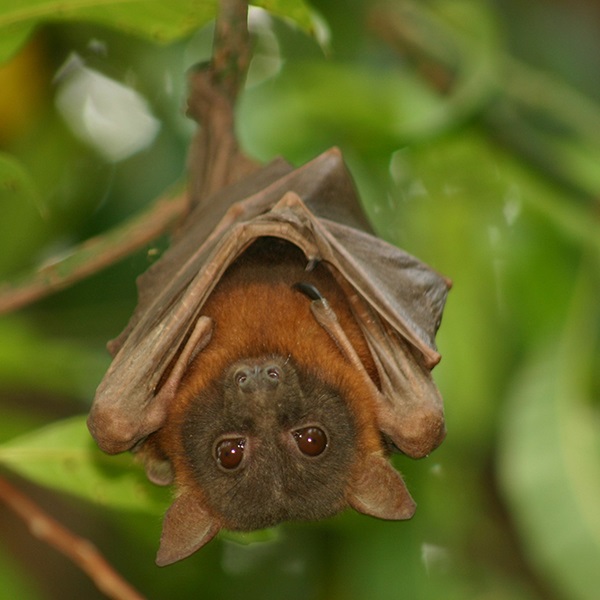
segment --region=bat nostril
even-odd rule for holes
[[[251,390],[255,388],[256,384],[257,374],[257,367],[241,367],[235,371],[233,378],[235,383],[239,389],[246,392]]]
[[[261,382],[270,388],[277,387],[281,379],[282,375],[281,369],[274,365],[267,365],[262,369],[261,376],[262,374]]]

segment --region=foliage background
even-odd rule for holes
[[[363,0],[312,2],[331,30],[326,52],[304,30],[279,19],[257,25],[257,48],[249,85],[239,107],[239,133],[247,150],[264,161],[280,154],[299,165],[333,144],[341,147],[354,174],[366,208],[380,235],[418,256],[455,281],[438,340],[444,359],[434,372],[446,404],[448,436],[443,445],[424,461],[396,460],[419,506],[411,523],[383,523],[349,513],[319,524],[281,526],[273,538],[244,545],[225,536],[184,562],[159,570],[153,562],[168,495],[146,483],[127,457],[107,459],[95,450],[82,425],[96,386],[110,361],[103,345],[122,329],[135,303],[134,279],[153,259],[149,248],[65,291],[0,319],[0,470],[68,526],[93,540],[125,577],[149,597],[369,599],[593,599],[600,588],[600,349],[600,8],[596,0],[434,0],[381,4]],[[40,262],[122,222],[182,177],[191,127],[182,116],[185,69],[209,55],[214,2],[172,0],[164,13],[151,0],[123,5],[90,1],[87,8],[68,12],[73,2],[49,0],[0,1],[0,51],[6,59],[0,77],[0,277],[13,281]],[[113,163],[74,135],[56,109],[60,67],[76,52],[87,66],[140,92],[161,125],[153,144],[130,157]],[[100,596],[91,583],[65,559],[30,536],[10,512],[0,506],[0,596],[33,599]],[[306,26],[306,5],[290,0],[263,3]]]

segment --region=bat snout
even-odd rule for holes
[[[263,362],[252,364],[240,364],[233,374],[234,382],[240,392],[244,394],[250,394],[262,391],[273,391],[278,387],[283,377],[282,369],[274,362],[270,361],[263,361]]]

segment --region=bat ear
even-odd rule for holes
[[[416,505],[409,493],[401,476],[384,457],[375,453],[368,455],[362,466],[360,474],[350,486],[347,497],[350,506],[359,512],[382,519],[391,520],[404,520],[412,517],[416,509]]]
[[[188,557],[212,539],[220,531],[220,526],[213,516],[208,513],[201,505],[198,500],[193,494],[184,493],[176,499],[165,515],[159,548],[155,562],[159,566],[165,566]]]

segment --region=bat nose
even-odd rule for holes
[[[252,393],[261,390],[273,390],[278,387],[282,377],[282,371],[278,365],[268,362],[251,365],[242,365],[234,372],[234,380],[238,388],[245,393]]]

